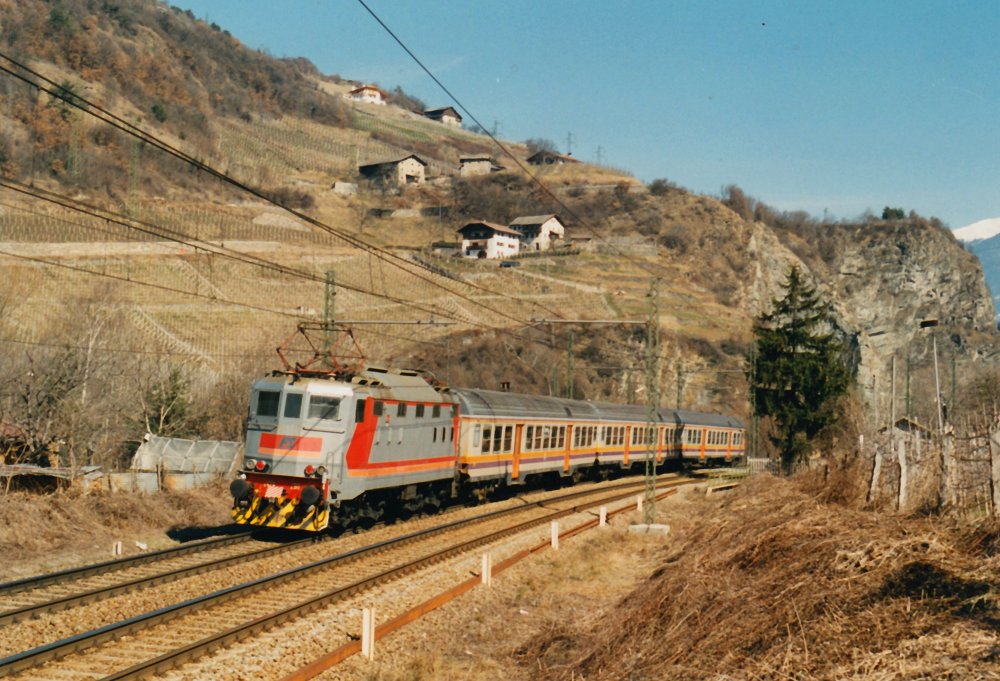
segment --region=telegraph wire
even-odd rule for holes
[[[433,279],[414,270],[422,270],[439,277],[434,271],[421,264],[407,260],[392,252],[368,243],[349,233],[339,230],[301,212],[283,205],[264,193],[210,166],[81,96],[68,91],[55,82],[4,53],[0,52],[0,57],[22,70],[51,85],[54,89],[48,88],[0,64],[0,70],[116,128],[145,142],[169,155],[181,160],[218,179],[286,211],[316,228],[343,239],[350,245],[366,251],[429,284],[474,304],[480,304],[463,294],[454,290]],[[488,289],[473,282],[462,281],[462,284],[492,295],[508,298],[505,294]],[[491,312],[523,325],[523,320],[499,310],[483,306]],[[533,300],[532,304],[558,317],[559,313]],[[528,302],[517,299],[510,298],[516,302]]]

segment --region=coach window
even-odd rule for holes
[[[472,445],[475,449],[479,447],[481,443],[481,438],[482,434],[480,425],[475,425],[473,431],[473,440]]]
[[[256,415],[260,417],[278,417],[278,407],[281,393],[276,391],[260,391],[257,395],[257,404]]]
[[[485,454],[492,452],[492,426],[484,426],[482,429],[482,453]]]
[[[504,446],[503,448],[505,452],[511,452],[512,448],[513,426],[506,426],[504,430]]]
[[[416,407],[416,418],[423,418],[424,416],[425,409],[425,405],[421,404],[417,404]]]
[[[293,419],[297,419],[301,418],[301,411],[303,398],[303,394],[299,393],[286,393],[284,410],[283,414],[284,418]]]
[[[341,401],[339,397],[333,397],[317,395],[311,395],[309,401],[308,418],[312,419],[335,420],[339,420],[339,407]]]
[[[502,451],[502,447],[503,427],[499,426],[494,426],[493,439],[493,451],[498,452]]]
[[[533,450],[540,450],[542,447],[542,436],[543,438],[542,426],[536,426],[533,441]]]

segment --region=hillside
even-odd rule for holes
[[[371,361],[426,366],[452,384],[494,388],[507,380],[515,390],[614,400],[642,399],[642,328],[634,324],[579,325],[545,324],[543,319],[645,320],[651,283],[659,278],[663,359],[660,389],[667,403],[746,415],[744,367],[752,320],[778,295],[789,266],[799,264],[835,303],[843,334],[857,346],[862,399],[885,414],[892,354],[913,348],[913,375],[929,371],[931,360],[917,322],[939,317],[941,343],[955,360],[957,381],[995,362],[996,336],[981,269],[940,224],[919,218],[833,226],[769,212],[731,193],[722,199],[696,195],[662,180],[647,187],[621,172],[580,163],[539,167],[533,182],[485,136],[439,124],[404,108],[350,102],[343,97],[355,83],[320,73],[305,59],[280,60],[247,48],[223,30],[157,1],[0,0],[0,52],[49,79],[49,94],[6,74],[0,96],[6,115],[0,135],[0,267],[7,285],[0,295],[0,338],[5,372],[16,377],[0,418],[32,433],[40,446],[59,441],[63,458],[114,463],[122,445],[155,424],[168,434],[239,438],[248,377],[278,365],[273,351],[301,320],[319,320],[326,306],[324,280],[332,272],[336,283],[335,318],[353,322],[353,338]],[[560,214],[572,235],[590,239],[589,249],[524,259],[517,268],[435,254],[431,243],[456,240],[455,230],[474,217],[504,224],[518,215]],[[395,192],[360,179],[358,165],[417,153],[426,163],[427,183]],[[226,182],[71,106],[81,97],[233,180]],[[458,177],[459,156],[486,153],[507,170],[479,178]],[[38,76],[0,59],[13,73],[40,84]],[[337,181],[359,184],[356,195],[334,191]],[[914,395],[918,407],[928,408],[929,391]],[[529,150],[507,143],[522,164]]]

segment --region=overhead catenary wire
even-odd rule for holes
[[[107,222],[155,236],[161,237],[187,246],[241,262],[271,269],[316,283],[323,283],[324,279],[316,275],[241,253],[201,240],[191,238],[186,236],[180,237],[170,230],[151,226],[147,223],[113,213],[106,210],[79,204],[73,199],[54,193],[7,182],[0,178],[0,186]],[[433,315],[438,315],[475,326],[494,328],[473,320],[461,319],[438,307],[431,308],[418,304],[413,301],[347,284],[341,283],[337,285],[346,290],[379,298],[397,304]]]
[[[303,213],[282,204],[266,194],[212,167],[83,97],[67,90],[42,74],[4,53],[0,52],[0,57],[21,70],[51,86],[47,87],[23,74],[1,65],[0,70],[134,137],[228,184],[286,211],[310,225],[344,240],[350,245],[365,251],[417,278],[448,293],[480,306],[497,315],[523,326],[523,320],[507,313],[473,300],[464,294],[446,286],[429,275],[440,276],[431,269],[422,264],[408,260],[392,252],[368,243],[350,233],[339,230]],[[476,283],[467,281],[462,284],[485,293],[503,298],[510,298],[506,294],[488,289]],[[558,317],[558,312],[534,301],[529,303]],[[428,271],[428,276],[415,270]],[[528,303],[517,298],[515,302]]]

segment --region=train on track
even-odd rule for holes
[[[362,365],[349,372],[278,371],[253,383],[242,470],[231,484],[234,520],[240,524],[321,532],[332,524],[343,527],[370,524],[386,517],[432,511],[456,499],[483,500],[494,492],[544,480],[595,478],[642,467],[654,455],[657,462],[687,462],[712,465],[740,460],[745,456],[745,425],[735,417],[660,408],[653,419],[646,407],[527,395],[508,392],[445,387],[427,373]]]

